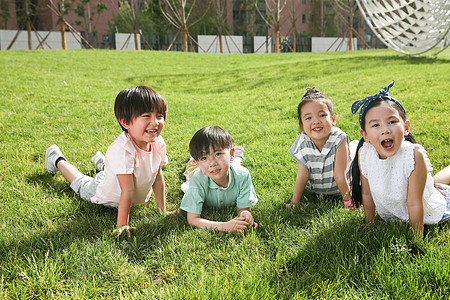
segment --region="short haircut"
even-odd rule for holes
[[[189,145],[190,154],[194,159],[198,161],[202,156],[208,153],[211,145],[214,151],[218,150],[229,149],[233,148],[234,140],[230,134],[224,129],[218,126],[209,126],[201,129],[196,132],[192,138]]]
[[[329,111],[332,116],[334,115],[334,110],[332,102],[319,91],[318,89],[314,88],[307,88],[305,93],[300,102],[297,110],[299,123],[302,124],[301,115],[301,110],[303,106],[307,103],[315,101],[320,101],[326,104],[327,107]]]
[[[114,108],[115,115],[120,124],[120,120],[124,119],[126,123],[131,123],[136,118],[142,114],[155,111],[166,117],[168,106],[166,100],[157,92],[151,88],[146,86],[138,86],[132,87],[123,90],[116,96]],[[127,131],[121,124],[122,130]]]

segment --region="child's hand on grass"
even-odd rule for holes
[[[287,203],[286,205],[286,209],[290,210],[288,209],[294,209],[296,207],[297,203]]]
[[[136,227],[131,227],[127,225],[123,225],[125,226],[119,226],[115,229],[113,230],[113,234],[117,235],[118,238],[123,232],[126,232],[129,239],[131,236],[131,229],[136,230]]]
[[[249,225],[247,221],[246,222],[244,217],[237,217],[227,222],[224,222],[222,227],[224,231],[233,232],[231,233],[237,234],[241,234]]]
[[[172,215],[174,216],[179,214],[180,213],[180,209],[176,209],[176,210],[166,212],[167,215]]]
[[[244,210],[240,212],[239,216],[244,218],[244,219],[248,224],[248,226],[252,226],[255,230],[257,228],[258,224],[255,222],[254,221],[253,217],[249,211],[248,210]]]
[[[353,199],[350,198],[349,200],[345,201],[343,201],[344,207],[348,209],[354,209],[355,207]]]

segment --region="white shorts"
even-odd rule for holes
[[[100,171],[102,172],[97,173],[95,177],[95,178],[85,175],[76,178],[70,185],[70,186],[75,193],[83,199],[92,203],[91,198],[96,194],[96,190],[99,184],[104,180],[105,176],[104,171]]]

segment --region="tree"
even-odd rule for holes
[[[261,17],[269,27],[273,28],[275,36],[275,53],[279,53],[280,43],[280,36],[281,18],[281,14],[286,5],[287,0],[265,0],[266,13],[264,16],[261,12],[259,8],[259,4],[257,0],[254,2],[258,9],[257,10]]]
[[[72,5],[73,9],[71,9],[83,19],[76,21],[76,24],[84,29],[84,31],[91,43],[91,34],[96,35],[96,26],[100,16],[101,12],[108,9],[107,5],[101,2],[102,1],[95,3],[91,3],[91,0],[71,0]]]
[[[353,50],[352,40],[354,33],[359,39],[359,40],[365,43],[364,39],[361,39],[359,34],[355,28],[355,24],[358,20],[358,8],[356,0],[332,0],[332,3],[338,17],[338,28],[340,28],[342,36],[348,36],[348,47],[349,51]]]
[[[67,49],[66,34],[66,26],[72,34],[77,38],[78,36],[79,40],[78,41],[81,46],[84,47],[83,42],[89,47],[93,48],[91,44],[74,29],[71,25],[67,23],[64,17],[67,13],[70,8],[70,4],[63,0],[59,0],[56,5],[53,0],[49,0],[48,8],[55,14],[58,16],[58,22],[60,26],[61,36],[62,49],[65,50]]]
[[[8,48],[9,50],[16,40],[20,31],[25,27],[27,31],[28,45],[28,49],[32,51],[32,45],[31,32],[32,28],[34,28],[33,24],[36,19],[36,13],[38,5],[38,0],[24,0],[20,1],[15,1],[16,6],[17,20],[19,30],[16,34]],[[7,20],[10,16],[9,11],[9,6],[6,0],[6,3],[0,2],[2,10],[2,14],[0,14],[4,17],[5,23],[5,28]]]
[[[223,49],[222,36],[225,31],[227,31],[226,12],[225,7],[226,9],[226,1],[224,0],[214,0],[213,3],[213,8],[215,12],[215,24],[217,28],[217,34],[219,41],[220,54],[221,53],[223,53]]]
[[[191,22],[190,20],[193,11],[196,5],[196,0],[190,0],[189,2],[186,0],[163,0],[164,3],[160,3],[161,7],[161,11],[171,25],[175,27],[177,31],[177,33],[174,38],[168,49],[169,51],[179,33],[182,35],[183,43],[183,51],[186,52],[188,51],[188,39],[190,43],[192,48],[192,41],[196,42],[189,33],[189,27],[197,23],[201,20],[208,10],[205,10],[204,14],[196,20]]]
[[[66,22],[64,18],[64,16],[67,12],[69,5],[63,0],[58,0],[57,4],[56,4],[51,0],[48,6],[52,12],[56,14],[58,17],[58,22],[60,26],[61,37],[61,41],[62,49],[65,50],[67,49],[66,34],[65,36],[66,28]]]
[[[291,0],[291,4],[288,9],[289,13],[291,27],[290,32],[292,34],[293,38],[293,46],[291,50],[292,52],[296,52],[296,46],[297,30],[296,26],[297,22],[297,7],[296,2],[300,1],[298,0]]]
[[[333,0],[311,0],[311,15],[309,20],[309,24],[310,32],[311,36],[325,37],[326,36],[331,37],[336,36],[337,33],[335,25],[335,13],[332,5],[330,1]]]
[[[166,19],[161,9],[160,3],[165,0],[153,0],[147,4],[147,8],[144,15],[142,17],[141,24],[143,32],[160,35],[164,35],[167,33],[167,29],[170,25]]]
[[[126,32],[134,34],[135,49],[138,50],[139,48],[137,35],[140,34],[139,29],[140,19],[139,15],[136,11],[135,4],[132,0],[131,2],[125,1],[119,1],[119,5],[118,14],[115,19],[116,26],[119,25],[121,29],[120,32]]]

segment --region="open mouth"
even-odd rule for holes
[[[393,147],[394,143],[392,139],[386,139],[388,140],[383,140],[381,143],[382,147],[386,150],[391,150]]]
[[[322,129],[322,127],[315,127],[317,128],[313,128],[312,131],[316,132],[320,132]]]
[[[146,130],[146,133],[151,134],[156,134],[157,133],[157,129],[153,130]]]

